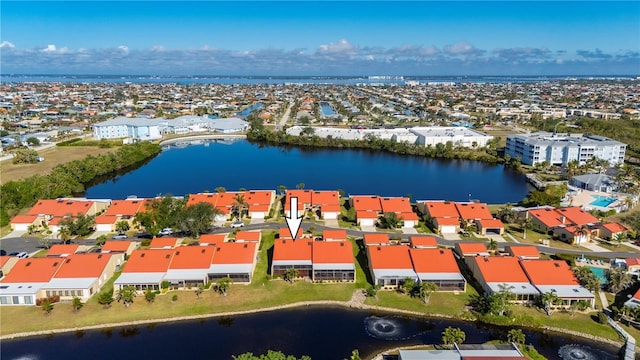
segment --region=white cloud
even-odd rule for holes
[[[3,48],[14,49],[15,47],[16,46],[12,43],[8,41],[2,41],[4,42],[0,43],[0,48]]]
[[[478,49],[472,45],[465,41],[460,41],[460,42],[450,45],[445,46],[443,51],[447,54],[452,56],[469,55],[480,55],[486,51]]]
[[[325,45],[320,45],[318,49],[318,53],[322,54],[333,55],[354,55],[358,52],[357,48],[346,40],[342,39],[337,42],[332,43]]]
[[[120,45],[119,47],[118,45],[118,49],[125,53],[126,54],[130,53],[129,52],[129,48],[128,47],[124,45]]]
[[[55,52],[56,50],[56,46],[53,44],[49,44],[50,45],[46,45],[48,46],[40,51],[45,52]]]

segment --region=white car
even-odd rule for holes
[[[244,227],[244,223],[242,222],[235,222],[230,225],[231,228],[239,228]]]
[[[29,254],[26,252],[21,252],[17,254],[17,257],[20,258],[25,258],[29,257]]]
[[[173,230],[170,228],[164,228],[157,234],[160,236],[171,235],[173,234]]]

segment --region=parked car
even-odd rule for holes
[[[29,257],[29,254],[26,252],[19,252],[16,256],[19,258],[25,258]]]
[[[115,240],[122,239],[126,239],[129,237],[125,234],[117,234],[119,235],[115,235],[111,238]]]
[[[138,238],[143,239],[152,239],[153,237],[154,236],[148,233],[139,233],[135,236]]]
[[[244,223],[242,222],[235,222],[231,224],[231,228],[239,228],[244,227]]]
[[[171,235],[173,234],[173,230],[170,228],[164,228],[157,234],[160,236]]]

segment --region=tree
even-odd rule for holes
[[[38,154],[35,150],[31,149],[19,149],[14,152],[13,164],[30,164],[38,162],[38,158],[39,158]]]
[[[299,183],[296,185],[296,189],[304,189],[305,185],[304,183]]]
[[[361,360],[361,358],[357,349],[353,349],[351,355],[349,358],[349,360]]]
[[[287,190],[287,187],[284,185],[279,185],[278,188],[277,188],[281,195],[285,195]]]
[[[380,226],[383,228],[392,229],[396,229],[398,225],[400,220],[395,212],[387,212],[383,214],[383,215],[379,220]]]
[[[420,282],[419,291],[420,296],[426,305],[429,301],[430,295],[437,289],[437,285],[433,283],[425,281]]]
[[[189,233],[193,237],[197,239],[202,233],[206,233],[210,228],[216,216],[222,212],[211,204],[206,202],[200,202],[186,207],[183,212],[179,215],[179,219],[177,221],[179,228],[185,232]]]
[[[587,267],[579,266],[572,268],[573,272],[580,284],[586,288],[591,292],[596,293],[601,287],[600,279]]]
[[[371,298],[377,299],[377,292],[379,288],[379,286],[371,286],[371,285],[367,287],[365,291],[365,295],[368,297],[373,297]]]
[[[279,351],[268,350],[267,354],[262,354],[257,356],[250,352],[232,356],[232,360],[311,360],[311,358],[307,356],[303,356],[299,359],[292,355],[286,355]]]
[[[54,304],[49,300],[44,300],[41,304],[42,309],[45,313],[45,315],[49,315],[52,311],[54,307]]]
[[[62,241],[63,243],[67,243],[71,239],[72,233],[68,225],[65,225],[61,223],[65,220],[60,220],[61,226],[57,235]]]
[[[203,292],[203,287],[204,286],[200,285],[195,289],[195,292],[197,299],[200,299],[200,297]]]
[[[512,343],[521,344],[525,344],[526,340],[526,335],[519,329],[511,329],[508,331],[507,338],[508,342]]]
[[[224,296],[227,296],[228,289],[229,289],[232,282],[232,279],[228,277],[225,277],[218,280],[215,285],[215,289]]]
[[[560,300],[560,299],[556,293],[552,291],[551,291],[544,293],[541,297],[541,302],[544,309],[548,316],[551,316],[553,308],[552,307],[557,304]]]
[[[38,138],[34,137],[30,137],[26,139],[27,144],[30,146],[36,146],[40,145],[40,140]]]
[[[123,234],[130,229],[130,227],[129,222],[122,220],[123,221],[119,221],[115,224],[115,228],[116,230],[119,234]]]
[[[283,276],[284,280],[293,283],[298,276],[299,276],[299,272],[298,269],[291,267],[293,268],[288,268],[285,272]]]
[[[606,274],[607,281],[606,285],[609,292],[613,293],[617,293],[629,287],[633,282],[631,275],[627,273],[624,269],[618,268],[614,268],[610,269],[607,269]]]
[[[247,210],[248,205],[245,200],[244,198],[244,194],[240,193],[239,193],[234,197],[234,201],[232,205],[231,211],[232,217],[234,217],[239,221],[240,221]]]
[[[580,239],[586,237],[589,233],[589,229],[587,225],[582,225],[578,227],[577,226],[573,233],[574,236],[572,240],[572,244],[576,244],[579,240]]]
[[[442,341],[444,345],[452,345],[455,343],[461,343],[465,341],[466,335],[463,330],[449,326],[442,333]]]
[[[181,198],[175,198],[169,195],[165,195],[164,197],[152,200],[147,206],[146,212],[138,212],[133,221],[144,227],[146,232],[154,236],[158,234],[162,228],[172,228],[178,225],[179,220],[185,217],[184,214],[186,205],[186,201]]]
[[[521,221],[521,228],[523,232],[523,239],[526,239],[526,236],[527,230],[531,228],[532,226],[532,221],[528,214],[526,214],[524,218]]]
[[[110,307],[114,300],[113,295],[113,289],[108,290],[110,291],[105,291],[100,293],[98,297],[98,303],[102,305],[105,309]]]
[[[155,300],[156,294],[157,293],[149,288],[145,291],[145,300],[149,303],[153,303]]]
[[[116,296],[116,300],[121,303],[121,300],[127,309],[134,301],[134,299],[136,296],[136,290],[134,286],[128,285],[129,286],[125,286],[119,290]]]
[[[72,303],[73,311],[76,312],[77,312],[82,308],[84,304],[81,300],[81,299],[77,297],[73,297]]]
[[[416,283],[414,279],[410,278],[405,278],[403,283],[402,288],[405,294],[411,295],[416,285]]]

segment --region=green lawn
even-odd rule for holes
[[[469,302],[471,296],[477,294],[476,290],[469,285],[465,293],[435,292],[430,296],[428,304],[426,304],[419,298],[412,298],[406,294],[395,291],[378,291],[377,295],[377,299],[371,298],[366,299],[365,304],[374,306],[378,306],[413,311],[423,312],[426,314],[442,314],[454,316],[459,316],[465,311],[465,307]]]

